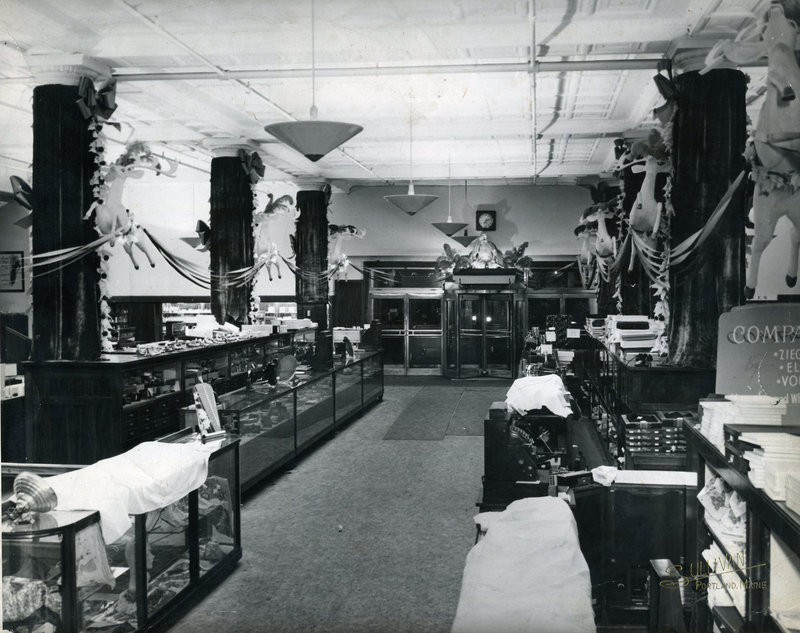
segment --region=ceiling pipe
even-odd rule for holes
[[[532,67],[530,62],[513,63],[408,65],[398,66],[340,67],[316,68],[315,73],[319,76],[335,77],[354,76],[377,76],[423,74],[508,73],[627,70],[655,70],[661,58],[658,58],[585,61],[536,61]],[[194,81],[228,79],[269,79],[311,76],[311,68],[292,68],[294,69],[250,70],[212,72],[115,73],[114,77],[119,81],[158,81],[175,80]]]
[[[658,58],[634,59],[556,61],[536,61],[532,68],[530,61],[513,63],[406,65],[398,66],[338,67],[316,68],[316,76],[335,77],[358,76],[376,76],[426,74],[504,73],[597,72],[613,70],[655,70],[663,56]],[[244,80],[291,78],[311,76],[311,68],[273,69],[261,69],[228,71],[215,67],[211,72],[154,72],[113,73],[116,80],[125,82],[233,80],[247,90],[255,93],[289,118],[295,117],[248,85]],[[0,84],[32,83],[34,76],[0,78]],[[766,67],[768,61],[764,58],[741,66],[743,67]],[[698,48],[708,48],[708,46],[698,44]]]

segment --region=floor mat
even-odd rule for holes
[[[508,388],[507,384],[488,387],[466,387],[456,405],[451,419],[445,434],[450,435],[471,436],[476,435],[483,436],[484,421],[488,414],[488,410],[493,402],[503,402]]]
[[[384,440],[442,440],[447,435],[470,436],[483,436],[483,422],[493,401],[504,401],[508,385],[502,384],[489,386],[455,385],[446,386],[432,385],[422,389],[399,415],[384,436]]]

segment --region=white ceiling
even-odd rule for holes
[[[263,128],[269,123],[307,117],[312,101],[311,0],[3,0],[0,9],[0,160],[18,166],[31,164],[31,94],[36,83],[31,69],[39,55],[83,53],[107,64],[118,78],[116,121],[124,123],[122,137],[159,144],[165,153],[180,154],[185,164],[208,165],[214,137],[250,140],[267,166],[266,180],[325,179],[339,186],[408,182],[412,161],[414,182],[433,182],[451,178],[478,181],[569,183],[610,172],[614,138],[643,136],[653,124],[652,108],[662,102],[652,80],[658,59],[685,48],[705,48],[721,37],[730,38],[768,7],[769,0],[315,0],[315,98],[320,118],[360,123],[365,130],[315,164],[273,139]],[[753,94],[763,83],[764,68],[747,69]],[[410,121],[413,125],[413,146],[409,147]]]

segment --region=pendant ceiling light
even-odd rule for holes
[[[462,246],[467,247],[475,240],[477,236],[472,235],[468,235],[466,229],[463,235],[459,236],[452,236],[452,240],[453,239],[461,244]]]
[[[466,247],[470,245],[474,240],[478,236],[472,236],[468,235],[468,231],[465,229],[463,235],[459,236],[451,236],[455,241],[459,242],[462,246]],[[465,195],[463,215],[468,218],[471,210],[467,202],[467,183],[466,179],[464,183],[465,189]],[[464,225],[463,229],[465,227],[468,225]]]
[[[431,224],[435,227],[450,237],[467,226],[467,223],[461,223],[453,222],[451,215],[451,196],[450,194],[451,190],[450,175],[451,170],[450,157],[448,160],[448,214],[446,222],[435,222]]]
[[[384,196],[384,199],[402,210],[409,215],[413,215],[438,198],[438,196],[426,194],[416,194],[414,189],[413,178],[413,110],[411,107],[409,120],[410,128],[409,138],[410,158],[410,180],[407,194],[390,195]]]
[[[274,137],[301,153],[312,162],[316,162],[325,155],[363,130],[362,126],[350,123],[331,121],[317,120],[318,112],[315,102],[315,33],[314,0],[311,0],[312,65],[312,105],[310,109],[310,119],[272,124],[265,126],[265,130]]]

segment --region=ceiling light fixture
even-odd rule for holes
[[[466,248],[479,236],[472,236],[468,235],[468,230],[465,229],[463,235],[459,236],[452,236],[452,238]],[[467,218],[472,211],[472,210],[468,204],[467,199],[467,181],[466,178],[464,182],[465,190],[465,196],[463,214]]]
[[[413,178],[413,99],[412,97],[410,108],[409,125],[410,129],[409,136],[410,162],[410,180],[407,194],[388,195],[383,197],[386,201],[399,208],[409,215],[413,215],[437,199],[438,196],[426,194],[416,194],[414,189]]]
[[[315,33],[314,0],[311,0],[312,66],[312,105],[310,109],[310,119],[278,123],[265,126],[265,131],[302,154],[310,161],[315,162],[340,145],[362,131],[363,127],[356,124],[332,121],[318,120],[318,111],[315,101]]]
[[[459,231],[467,227],[467,223],[461,223],[453,222],[451,215],[451,164],[450,157],[448,157],[448,214],[446,222],[434,222],[432,225],[450,237]]]

